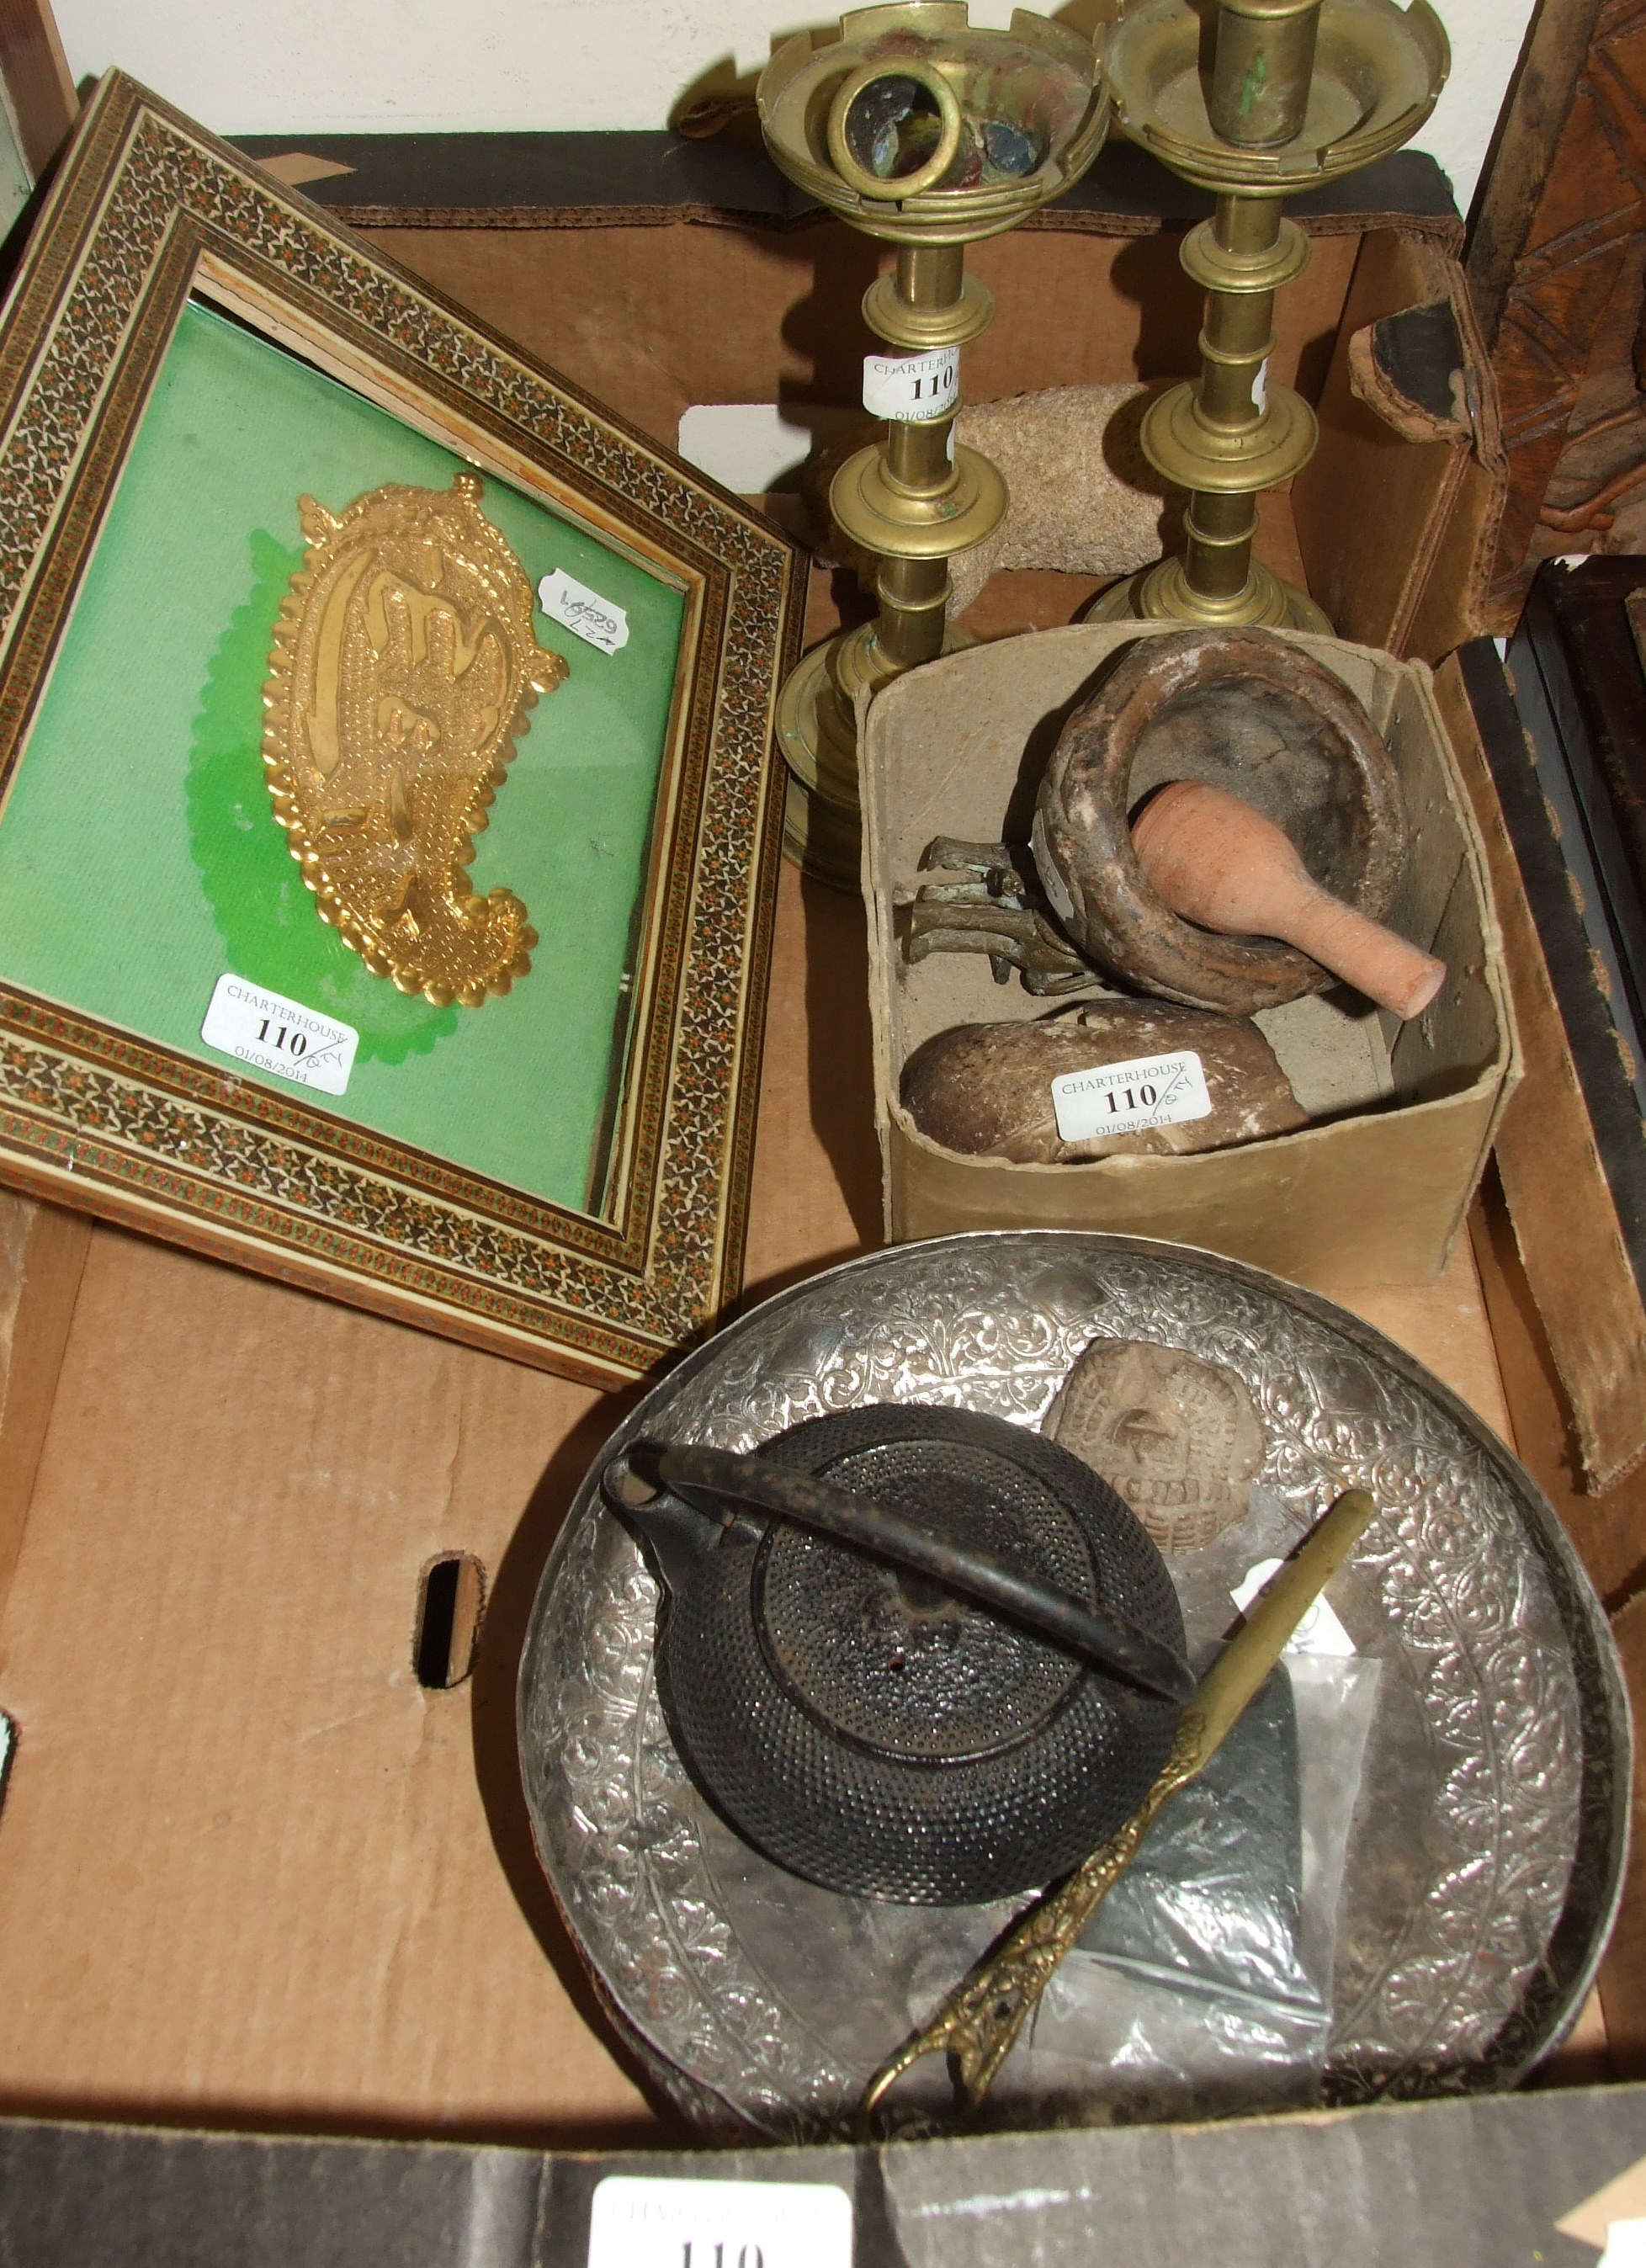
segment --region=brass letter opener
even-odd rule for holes
[[[1148,1829],[1167,1800],[1201,1771],[1268,1675],[1304,1615],[1347,1557],[1377,1512],[1370,1495],[1354,1489],[1340,1497],[1252,1603],[1242,1628],[1208,1671],[1184,1712],[1172,1754],[1143,1802],[1116,1836],[1025,1911],[944,2003],[934,2018],[877,2071],[863,2096],[858,2117],[864,2123],[898,2079],[926,2055],[945,2050],[967,2114],[976,2111],[1057,1969],[1137,1851]]]

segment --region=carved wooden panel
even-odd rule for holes
[[[1501,396],[1510,481],[1492,591],[1500,629],[1511,626],[1533,565],[1554,551],[1592,549],[1607,530],[1598,522],[1577,527],[1592,500],[1578,462],[1554,500],[1549,494],[1588,381],[1622,371],[1625,401],[1586,403],[1594,414],[1578,418],[1578,438],[1590,433],[1596,492],[1631,468],[1618,460],[1617,436],[1646,463],[1646,416],[1633,437],[1623,431],[1636,406],[1631,354],[1617,355],[1620,293],[1630,347],[1634,335],[1628,316],[1646,242],[1646,0],[1546,0],[1503,133],[1470,255],[1469,272],[1485,320]],[[1593,424],[1620,415],[1611,449],[1593,450]],[[1597,369],[1597,345],[1612,359]]]

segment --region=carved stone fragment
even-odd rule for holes
[[[1169,1552],[1202,1548],[1246,1516],[1252,1482],[1266,1454],[1262,1426],[1246,1388],[1232,1372],[1172,1347],[1151,1343],[1099,1340],[1082,1355],[1044,1423],[1043,1431],[1092,1467],[1130,1505],[1157,1544]]]
[[[1308,1121],[1264,1035],[1249,1021],[1153,1002],[1091,1002],[1041,1020],[963,1025],[937,1035],[910,1056],[902,1078],[902,1102],[922,1132],[951,1150],[1024,1163],[1078,1163],[1120,1152],[1176,1154],[1233,1146],[1302,1128]],[[1066,1141],[1059,1129],[1051,1082],[1063,1075],[1188,1050],[1199,1057],[1212,1108],[1209,1116]]]

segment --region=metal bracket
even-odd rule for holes
[[[911,965],[938,951],[983,954],[989,958],[996,983],[1006,984],[1015,966],[1032,997],[1055,997],[1103,985],[1103,977],[1076,949],[1047,916],[1039,886],[1024,873],[1028,863],[1006,845],[938,836],[929,843],[919,861],[920,870],[966,875],[966,880],[925,884],[907,908],[906,951]]]

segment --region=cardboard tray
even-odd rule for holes
[[[762,155],[676,142],[664,173],[694,193],[686,206],[626,180],[621,196],[658,200],[596,203],[584,168],[581,196],[519,198],[520,160],[487,203],[472,184],[437,202],[382,201],[356,140],[303,145],[349,158],[362,177],[315,182],[381,247],[649,433],[673,444],[683,411],[695,403],[781,402],[802,423],[810,406],[855,406],[861,393],[862,292],[893,257],[812,208],[796,212]],[[1260,500],[1275,565],[1312,590],[1345,637],[1435,661],[1477,630],[1508,476],[1491,371],[1454,247],[1458,224],[1427,211],[1393,211],[1368,195],[1370,172],[1288,207],[1309,232],[1310,264],[1276,298],[1271,372],[1317,406],[1320,444],[1288,492]],[[981,402],[1050,386],[1180,377],[1196,368],[1203,298],[1178,262],[1186,221],[1210,212],[1211,199],[1177,182],[1139,150],[1116,145],[1105,153],[1088,195],[1077,192],[1007,234],[969,247],[966,266],[995,295],[995,320],[965,351],[965,398]],[[1400,317],[1433,310],[1448,330],[1457,373],[1446,414],[1413,397],[1398,342]],[[1048,619],[1067,622],[1094,584],[1058,577]],[[463,152],[431,153],[439,137],[418,137],[418,166],[461,171]],[[777,188],[777,210],[755,209],[748,167]],[[538,144],[648,142],[650,137],[518,136]],[[535,157],[540,180],[555,161]]]
[[[607,2175],[826,2186],[845,2191],[856,2209],[852,2268],[974,2268],[1032,2259],[1036,2268],[1176,2268],[1209,2254],[1231,2268],[1500,2268],[1541,2256],[1554,2268],[1591,2268],[1607,2226],[1646,2200],[1640,2173],[1616,2179],[1646,2148],[1646,2088],[1624,2087],[1485,2098],[1319,2117],[1257,2119],[1201,2127],[981,2138],[959,2145],[586,2154],[489,2147],[157,2132],[18,2123],[0,2130],[0,2245],[9,2261],[122,2268],[570,2268],[587,2260],[593,2191]],[[650,2256],[677,2268],[680,2248]]]
[[[513,1678],[526,1611],[562,1511],[623,1403],[107,1229],[18,1207],[0,1240],[0,1699],[20,1738],[0,1819],[0,2245],[26,2261],[582,2261],[593,2146],[625,2154],[606,2166],[838,2179],[856,2192],[860,2268],[1022,2257],[1173,2264],[1210,2241],[1229,2262],[1590,2260],[1554,2223],[1646,2151],[1642,2094],[1553,2095],[1208,2129],[984,2139],[874,2154],[681,2160],[692,2138],[658,2121],[591,2000],[532,1856],[513,1746]],[[689,214],[606,205],[580,186],[575,210],[373,210],[379,240],[667,443],[693,401],[851,399],[871,253],[833,224],[699,202]],[[1350,350],[1403,309],[1463,299],[1446,224],[1340,205],[1312,221],[1313,266],[1281,299],[1275,372],[1321,403],[1322,452],[1291,494],[1265,505],[1265,556],[1325,589],[1354,637],[1437,658],[1470,628],[1469,577],[1502,473],[1487,370],[1473,367],[1480,415],[1425,438]],[[750,1215],[749,1298],[875,1242],[880,1232],[862,910],[784,874]],[[979,252],[1002,313],[966,366],[974,394],[1192,369],[1199,303],[1175,266],[1184,215],[1161,175],[1127,210],[1072,209]],[[1511,1426],[1471,1254],[1461,1243],[1433,1286],[1338,1286],[1338,1296],[1413,1350],[1507,1435]],[[417,1682],[417,1600],[430,1560],[457,1551],[480,1562],[487,1595],[474,1677],[446,1690]],[[972,621],[998,630],[1068,622],[1090,585],[1031,575],[983,593]],[[1577,2071],[1609,2076],[1646,2027],[1587,2029]],[[1535,1347],[1524,1328],[1513,1346],[1517,1412],[1545,1425]],[[1646,1518],[1599,1535],[1607,1582],[1628,1583]],[[836,618],[823,578],[813,582],[812,637]]]
[[[1513,1027],[1481,839],[1449,749],[1427,668],[1327,638],[1294,638],[1363,702],[1390,749],[1406,792],[1413,856],[1392,925],[1447,961],[1449,979],[1431,1010],[1406,1026],[1339,990],[1262,1012],[1257,1019],[1314,1125],[1237,1149],[1178,1156],[1121,1155],[1080,1165],[1032,1165],[957,1154],[922,1133],[899,1100],[904,1063],[928,1037],[959,1023],[1036,1019],[1049,1012],[1016,981],[997,987],[983,955],[937,954],[911,964],[900,932],[899,909],[918,887],[920,855],[934,835],[997,842],[1011,809],[1022,823],[1064,715],[1101,665],[1131,640],[1170,634],[1174,624],[1069,627],[958,653],[889,686],[869,710],[863,733],[864,893],[869,907],[877,1119],[884,1158],[887,1235],[900,1241],[988,1226],[1077,1226],[1165,1237],[1249,1261],[1309,1286],[1429,1281],[1441,1271],[1483,1169],[1498,1115],[1517,1076]]]

